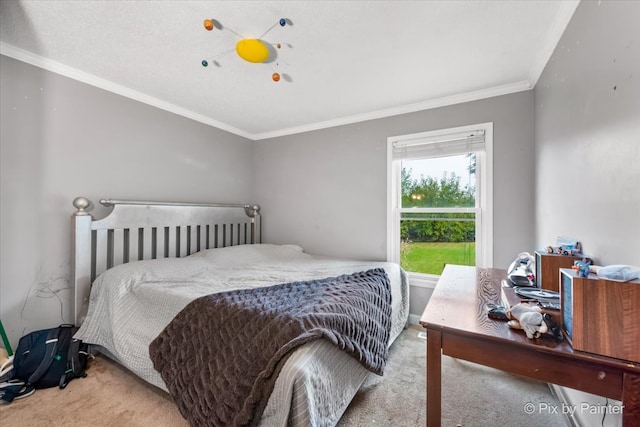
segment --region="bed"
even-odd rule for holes
[[[389,283],[390,309],[387,347],[400,334],[408,319],[408,277],[397,264],[342,259],[309,255],[298,245],[277,245],[262,243],[260,206],[248,204],[211,204],[108,200],[101,200],[102,205],[113,208],[103,219],[95,219],[87,212],[92,202],[81,196],[74,200],[75,211],[72,216],[72,265],[76,324],[81,326],[76,337],[95,346],[99,351],[112,358],[149,383],[166,391],[173,392],[172,383],[165,381],[150,358],[150,344],[167,331],[174,321],[195,302],[216,295],[274,288],[282,284],[322,282],[369,272],[381,272]],[[370,370],[362,362],[327,339],[312,339],[294,348],[278,368],[268,398],[250,424],[266,426],[335,426]]]

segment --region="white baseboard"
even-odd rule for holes
[[[561,406],[561,410],[568,418],[573,427],[622,427],[622,416],[619,412],[623,403],[619,401],[613,400],[572,389],[552,384],[549,385],[553,393],[557,398]]]
[[[409,323],[413,325],[418,325],[420,320],[421,316],[416,314],[409,314]]]

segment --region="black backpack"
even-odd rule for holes
[[[72,338],[79,328],[68,324],[63,324],[56,328],[41,330],[29,333],[20,339],[14,355],[13,366],[14,373],[10,382],[24,387],[13,387],[16,391],[15,397],[6,391],[2,399],[11,402],[15,398],[19,398],[21,394],[36,389],[47,388],[57,386],[63,390],[73,378],[86,377],[86,368],[89,356],[88,345],[80,340]]]

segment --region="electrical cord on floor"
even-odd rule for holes
[[[604,422],[606,417],[607,411],[606,409],[604,412],[603,410],[603,416],[601,422],[601,426],[604,427]],[[604,398],[606,399],[605,404],[605,405],[608,410],[609,402],[608,398]]]

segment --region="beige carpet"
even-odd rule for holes
[[[31,396],[0,407],[0,423],[1,427],[26,426],[42,427],[75,426],[181,427],[188,425],[166,393],[138,379],[123,368],[104,357],[98,356],[90,365],[87,378],[74,380],[63,390],[56,388],[38,390]],[[443,426],[460,426],[477,427],[503,425],[565,427],[569,424],[563,416],[547,414],[526,415],[524,409],[526,402],[557,404],[546,384],[534,382],[471,363],[443,357]],[[384,378],[370,374],[340,422],[338,426],[425,426],[425,340],[417,337],[422,328],[414,327],[404,331],[392,347]]]
[[[568,419],[562,415],[545,413],[543,409],[530,415],[525,412],[525,405],[533,404],[535,408],[547,408],[546,404],[559,405],[546,384],[476,364],[443,356],[442,361],[442,425],[446,427],[486,427],[507,426],[530,427],[570,427]],[[426,426],[426,356],[426,341],[417,336],[423,329],[416,326],[404,331],[392,347],[384,378],[369,374],[338,426],[350,427],[389,426]]]

